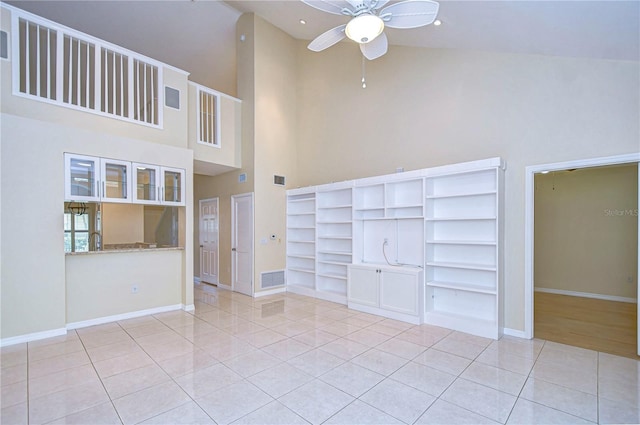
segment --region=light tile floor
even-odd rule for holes
[[[338,304],[292,294],[284,294],[255,299],[206,285],[196,285],[196,314],[177,311],[153,315],[71,331],[66,336],[1,348],[1,424],[114,424],[228,424],[414,424],[640,423],[640,361],[540,340],[528,340],[506,337],[495,341],[426,325],[416,326],[354,311]]]

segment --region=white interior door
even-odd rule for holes
[[[252,296],[253,290],[253,194],[232,195],[232,290]]]
[[[219,203],[218,198],[199,200],[199,213],[200,211],[199,230],[200,258],[200,281],[214,284],[218,284],[219,272],[219,218],[218,213]]]

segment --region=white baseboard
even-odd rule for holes
[[[231,285],[221,284],[223,283],[218,283],[217,286],[220,290],[221,289],[232,291],[232,289]]]
[[[194,304],[186,305],[182,304],[182,309],[187,312],[190,312],[195,311],[195,306]]]
[[[258,298],[261,297],[275,294],[284,293],[286,292],[286,288],[287,287],[283,286],[277,288],[255,292],[254,294],[254,298]]]
[[[177,305],[172,305],[148,309],[115,315],[102,317],[79,322],[75,322],[67,324],[66,329],[69,330],[76,329],[113,322],[123,320],[144,316],[183,309],[183,304],[175,304]]]
[[[632,303],[637,303],[637,298],[614,296],[599,294],[580,292],[562,290],[547,288],[541,288],[537,287],[534,290],[538,292],[580,297],[605,300],[610,301]]]
[[[60,328],[51,330],[26,334],[13,337],[4,338],[0,339],[0,347],[4,347],[18,344],[22,343],[35,341],[58,336],[66,335],[68,329],[64,328]]]
[[[509,336],[511,336],[525,339],[529,339],[526,335],[525,331],[522,331],[508,328],[504,328],[503,330],[503,334]]]

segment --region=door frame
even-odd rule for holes
[[[534,175],[543,171],[555,171],[611,165],[617,165],[633,163],[637,163],[640,170],[640,152],[636,153],[605,157],[569,161],[536,165],[526,167],[525,172],[525,233],[524,237],[525,245],[525,285],[524,289],[525,303],[524,307],[525,313],[525,322],[524,337],[530,339],[534,337],[534,278],[533,274],[534,256],[534,194],[535,190]],[[639,256],[637,273],[640,274],[640,226],[638,232]],[[640,315],[639,317],[638,329],[640,333]],[[640,337],[638,343],[640,352]],[[640,290],[640,278],[638,285]]]
[[[251,204],[252,219],[250,224],[251,226],[251,259],[250,263],[252,268],[251,273],[251,296],[253,296],[255,292],[254,283],[254,278],[255,266],[254,262],[255,258],[255,248],[254,244],[255,240],[255,228],[254,221],[255,217],[254,204],[254,195],[253,191],[248,193],[238,194],[231,196],[231,251],[231,290],[235,292],[236,272],[236,257],[233,252],[235,241],[235,235],[237,223],[236,222],[236,212],[235,199],[240,198],[249,197]]]
[[[216,201],[217,207],[216,209],[217,213],[218,226],[217,239],[217,249],[216,254],[217,258],[216,263],[218,266],[216,282],[206,282],[211,283],[219,284],[220,270],[220,230],[219,226],[220,220],[219,221],[220,213],[220,204],[219,197],[214,197],[212,198],[202,199],[198,201],[198,228],[199,232],[198,236],[200,261],[200,277],[202,282],[203,257],[202,254],[202,246],[203,246],[201,238],[202,226],[202,219],[201,215],[202,207],[202,203],[207,202]]]

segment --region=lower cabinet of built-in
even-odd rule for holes
[[[348,307],[352,309],[412,323],[417,324],[421,323],[424,309],[424,282],[422,269],[413,267],[363,264],[353,264],[348,267]]]

